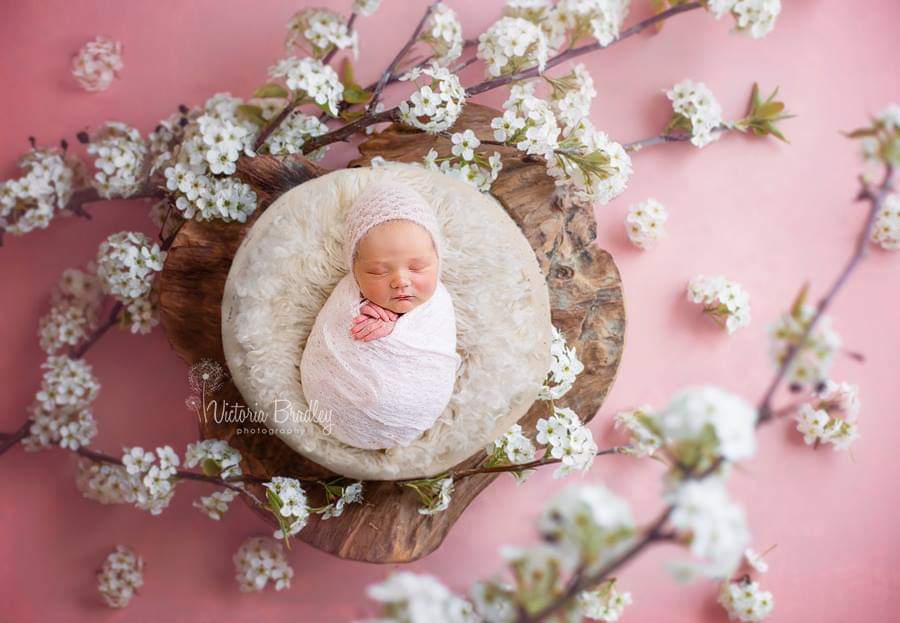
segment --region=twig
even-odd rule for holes
[[[91,333],[86,340],[79,345],[71,347],[68,354],[71,359],[80,359],[110,328],[116,324],[124,305],[121,301],[117,301],[110,311],[109,315],[105,321]]]
[[[787,354],[757,408],[757,425],[771,418],[771,401],[776,390],[783,380],[789,368],[821,317],[828,308],[853,271],[867,253],[869,241],[875,221],[885,199],[893,190],[893,166],[887,163],[883,180],[874,194],[867,182],[863,182],[863,187],[855,201],[867,200],[871,203],[865,225],[858,236],[854,252],[827,293],[818,303],[815,313],[797,342],[790,345]]]
[[[542,620],[563,608],[582,591],[600,583],[652,543],[670,539],[677,535],[663,531],[666,522],[675,508],[669,505],[639,540],[621,555],[590,576],[585,576],[576,573],[570,585],[563,594],[535,614],[520,611],[518,623],[529,623]],[[818,319],[833,300],[866,253],[873,224],[885,198],[892,190],[893,167],[888,163],[882,183],[875,193],[865,181],[856,201],[867,200],[872,204],[864,225],[857,239],[855,252],[826,295],[819,303],[816,313],[798,344],[803,344]],[[770,402],[775,391],[783,380],[787,369],[800,350],[791,349],[765,393],[758,407],[757,427],[797,405],[790,405],[776,411],[771,410]],[[696,474],[682,468],[685,477],[700,480],[714,473],[725,460],[720,454],[710,467]]]
[[[563,52],[547,62],[545,70],[583,54],[596,50],[605,49],[638,33],[653,25],[678,14],[702,7],[700,2],[690,2],[673,7],[650,18],[645,19],[623,32],[607,46],[603,46],[598,43],[589,44]],[[371,111],[356,121],[306,141],[301,148],[302,154],[308,154],[325,145],[344,140],[356,132],[372,124],[398,119],[399,107],[395,107],[377,114]],[[466,89],[466,96],[470,97],[510,83],[539,75],[539,67],[534,67],[515,74],[506,75],[482,82]]]
[[[423,28],[425,23],[440,2],[440,0],[431,3],[420,20],[411,36],[394,58],[388,67],[382,74],[374,89],[373,95],[367,106],[367,110],[374,111],[383,89],[388,80],[393,74],[396,68],[400,62],[416,42]]]

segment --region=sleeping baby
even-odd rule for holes
[[[456,320],[451,296],[440,280],[443,243],[435,213],[421,195],[409,186],[397,181],[377,181],[366,187],[349,210],[346,225],[345,258],[350,271],[339,281],[316,318],[301,359],[301,383],[309,406],[332,412],[332,435],[344,444],[367,449],[382,449],[408,445],[432,426],[450,401],[461,359],[456,350]]]

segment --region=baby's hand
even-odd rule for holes
[[[385,337],[391,333],[398,317],[396,313],[381,307],[371,302],[367,302],[360,310],[361,314],[353,319],[354,325],[351,329],[351,338],[364,341],[369,341]]]

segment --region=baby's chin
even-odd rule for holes
[[[398,314],[402,314],[410,311],[422,303],[419,297],[413,297],[403,300],[391,299],[383,306]]]

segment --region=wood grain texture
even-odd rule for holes
[[[618,271],[610,255],[592,243],[597,235],[590,207],[562,210],[554,200],[554,184],[541,160],[528,158],[509,147],[486,145],[482,150],[488,154],[495,150],[503,155],[503,169],[491,190],[529,240],[548,282],[553,322],[576,349],[585,369],[572,389],[556,404],[570,407],[587,421],[598,411],[615,378],[622,351],[625,326],[623,295]],[[432,516],[420,515],[416,493],[393,482],[365,482],[363,503],[349,505],[341,516],[323,521],[315,513],[297,537],[308,544],[343,558],[381,563],[414,561],[436,549],[469,503],[495,479],[496,475],[475,475],[456,482],[449,509]],[[206,357],[224,364],[221,339],[221,301],[228,270],[241,240],[256,218],[251,217],[246,224],[201,223],[192,221],[183,226],[170,249],[158,283],[161,323],[179,357],[190,365]],[[244,455],[244,471],[264,480],[274,475],[325,478],[335,475],[297,454],[274,435],[245,435],[233,424],[218,424],[209,418],[199,420],[200,436],[225,439]],[[325,171],[302,157],[261,157],[239,161],[237,176],[253,186],[261,200],[256,216],[286,190]],[[443,156],[450,153],[449,139],[424,134],[395,124],[359,145],[360,156],[347,166],[367,166],[373,156],[404,162],[420,161],[432,146]],[[491,119],[500,113],[484,106],[468,104],[455,129],[471,128],[481,140],[492,140]],[[547,415],[547,402],[537,402],[519,422],[527,433],[533,432],[538,418]],[[238,404],[243,402],[232,382],[226,382],[213,398]],[[324,504],[321,487],[305,486],[312,506]],[[475,468],[486,458],[482,450],[457,468]],[[257,510],[274,527],[274,520],[266,511]]]

